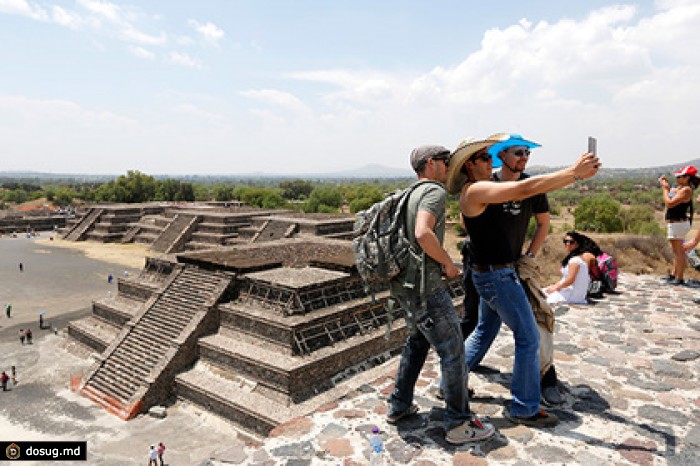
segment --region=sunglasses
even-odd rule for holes
[[[575,241],[573,240],[568,239],[564,239],[562,240],[563,244],[575,244]]]
[[[520,149],[507,153],[514,155],[518,157],[529,157],[530,155],[530,150],[524,149]]]
[[[447,167],[448,165],[449,167],[449,157],[438,156],[436,157],[432,157],[432,160],[443,161]]]
[[[481,154],[477,154],[473,156],[470,160],[474,161],[479,160],[486,162],[488,162],[492,161],[492,155],[487,153],[483,153]]]

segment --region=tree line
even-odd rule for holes
[[[381,200],[389,193],[407,187],[412,180],[344,181],[340,180],[314,181],[299,179],[271,180],[253,180],[230,182],[218,180],[214,183],[184,181],[170,178],[158,179],[135,170],[130,170],[126,174],[105,182],[83,182],[67,180],[4,180],[0,185],[0,208],[44,197],[55,205],[65,207],[81,203],[134,203],[158,201],[190,202],[197,201],[240,201],[255,207],[266,208],[283,208],[312,213],[358,212]],[[653,235],[664,233],[654,215],[664,209],[660,188],[656,179],[594,179],[584,181],[549,195],[551,212],[555,216],[565,212],[574,216],[574,229],[601,233],[620,232]],[[459,219],[458,198],[452,197],[448,204],[448,217],[455,221]]]

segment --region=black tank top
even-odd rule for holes
[[[688,202],[679,204],[673,207],[667,209],[665,216],[665,220],[687,220],[688,218],[687,213],[690,209],[692,216],[692,201]]]
[[[464,222],[472,243],[473,263],[481,265],[503,264],[517,261],[521,254],[520,250],[514,251],[511,239],[512,235],[510,231],[513,227],[512,223],[503,214],[503,208],[501,204],[487,205],[483,213],[475,217],[467,217],[463,215]]]

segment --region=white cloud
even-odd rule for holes
[[[201,23],[195,20],[191,19],[188,21],[188,25],[193,28],[196,32],[200,34],[205,41],[213,45],[218,45],[218,42],[222,39],[225,34],[223,30],[211,22]]]
[[[201,69],[203,67],[199,61],[185,53],[177,52],[173,51],[168,54],[168,58],[169,62],[175,64],[183,66],[197,69]]]
[[[107,2],[103,2],[96,0],[77,0],[77,3],[87,10],[99,16],[112,22],[123,22],[121,8],[117,5]]]
[[[3,13],[28,17],[32,19],[44,21],[49,20],[49,15],[44,9],[37,5],[26,1],[27,0],[0,0],[0,13]]]
[[[167,37],[165,33],[161,33],[158,35],[153,35],[147,34],[137,30],[130,27],[125,27],[121,32],[122,36],[129,41],[146,45],[157,46],[161,46],[167,44]]]
[[[329,124],[341,131],[340,126],[356,127],[369,140],[376,141],[384,134],[403,134],[406,147],[427,142],[455,143],[468,134],[488,134],[499,131],[520,132],[542,141],[545,146],[537,152],[537,163],[560,165],[568,161],[578,149],[585,149],[585,135],[597,135],[604,160],[610,166],[654,165],[660,163],[654,147],[673,148],[674,160],[686,160],[696,155],[688,152],[679,135],[697,133],[700,123],[695,114],[700,105],[700,89],[696,85],[700,76],[700,60],[696,59],[700,45],[700,2],[676,0],[660,2],[654,15],[640,19],[637,8],[627,5],[616,5],[597,9],[581,20],[565,19],[553,23],[522,21],[504,28],[487,30],[478,48],[453,67],[438,66],[421,74],[391,74],[377,71],[319,70],[291,73],[292,78],[312,82],[324,82],[337,87],[321,96],[315,124],[327,133]],[[370,128],[371,122],[382,131]]]
[[[81,16],[76,13],[72,11],[66,10],[59,6],[55,5],[52,8],[52,13],[51,17],[53,22],[61,26],[67,27],[71,29],[79,29],[83,24],[83,20]]]
[[[155,58],[155,54],[141,47],[136,46],[132,46],[130,47],[129,48],[130,52],[135,56],[139,58],[148,60],[152,60]]]

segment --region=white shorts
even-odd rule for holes
[[[667,239],[684,240],[686,236],[690,230],[690,221],[685,221],[683,222],[673,222],[667,223]]]

